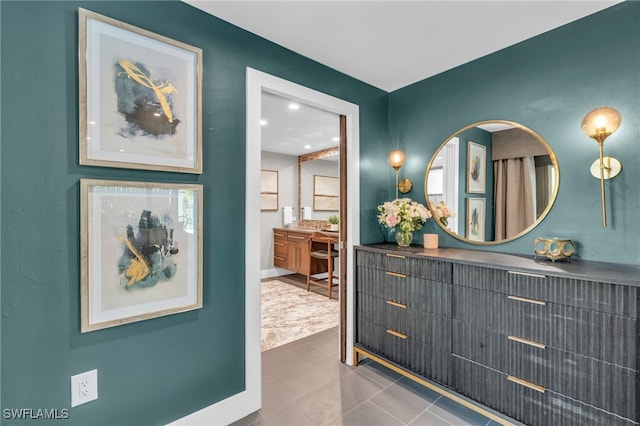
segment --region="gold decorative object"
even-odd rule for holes
[[[412,181],[407,178],[403,178],[405,179],[400,180],[398,184],[398,190],[402,193],[408,193],[412,188]]]
[[[555,238],[537,237],[534,243],[534,251],[536,256],[543,256],[548,258],[555,262],[557,259],[569,258],[573,255],[575,248],[574,243],[569,239],[553,237]]]
[[[405,164],[406,158],[404,152],[400,150],[394,150],[389,153],[387,160],[389,164],[395,171],[395,188],[396,200],[398,197],[398,191],[399,189],[402,193],[406,193],[410,191],[412,187],[412,183],[410,179],[406,178],[399,183],[398,178],[399,169]]]
[[[599,159],[594,162],[590,168],[592,175],[600,180],[603,227],[606,227],[606,210],[605,197],[604,180],[612,178],[618,175],[622,168],[620,161],[611,157],[604,157],[603,152],[604,140],[617,130],[621,123],[621,116],[619,112],[613,108],[609,107],[600,107],[589,112],[583,119],[581,125],[583,132],[599,144]]]

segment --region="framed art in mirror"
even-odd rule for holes
[[[193,173],[202,173],[202,132],[201,128],[202,80],[202,50],[198,48],[98,14],[84,9],[79,9],[79,88],[80,124],[79,163],[83,165]]]
[[[81,179],[81,333],[196,309],[202,308],[202,265],[203,197],[202,184],[175,184]]]
[[[467,225],[466,238],[472,241],[485,242],[486,215],[485,199],[483,198],[468,197],[467,200]]]
[[[485,194],[486,190],[486,146],[469,141],[468,144],[467,167],[467,193]]]

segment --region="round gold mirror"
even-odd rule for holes
[[[502,120],[490,120],[471,124],[455,132],[442,143],[429,162],[425,176],[425,198],[437,224],[449,234],[463,241],[476,244],[499,244],[521,237],[534,228],[549,212],[556,198],[559,186],[559,167],[555,154],[545,140],[534,131],[518,123]]]

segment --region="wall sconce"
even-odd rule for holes
[[[399,169],[405,164],[406,158],[404,152],[400,150],[394,150],[389,153],[387,160],[389,164],[395,171],[395,184],[396,194],[395,198],[398,199],[398,190],[403,193],[406,193],[410,191],[412,187],[412,183],[410,179],[406,178],[402,179],[399,183],[398,178]]]
[[[619,174],[622,168],[620,161],[611,157],[605,157],[603,154],[603,146],[605,139],[617,130],[621,122],[621,114],[616,110],[609,107],[600,107],[589,112],[583,119],[581,125],[583,132],[599,144],[599,159],[592,164],[590,170],[592,175],[600,180],[602,209],[602,213],[603,227],[606,227],[606,212],[604,180],[613,178]]]

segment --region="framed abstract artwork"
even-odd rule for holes
[[[468,144],[467,167],[467,193],[473,193],[484,194],[486,191],[486,147],[482,145],[469,141]]]
[[[486,222],[485,218],[486,214],[485,203],[485,198],[475,198],[469,197],[467,200],[467,215],[466,238],[472,241],[485,242],[485,224]]]
[[[202,50],[186,44],[83,9],[79,9],[79,120],[80,124],[79,163],[83,165],[193,173],[202,173]]]
[[[201,184],[175,184],[81,179],[81,333],[196,309],[202,308],[202,220],[203,192]]]

